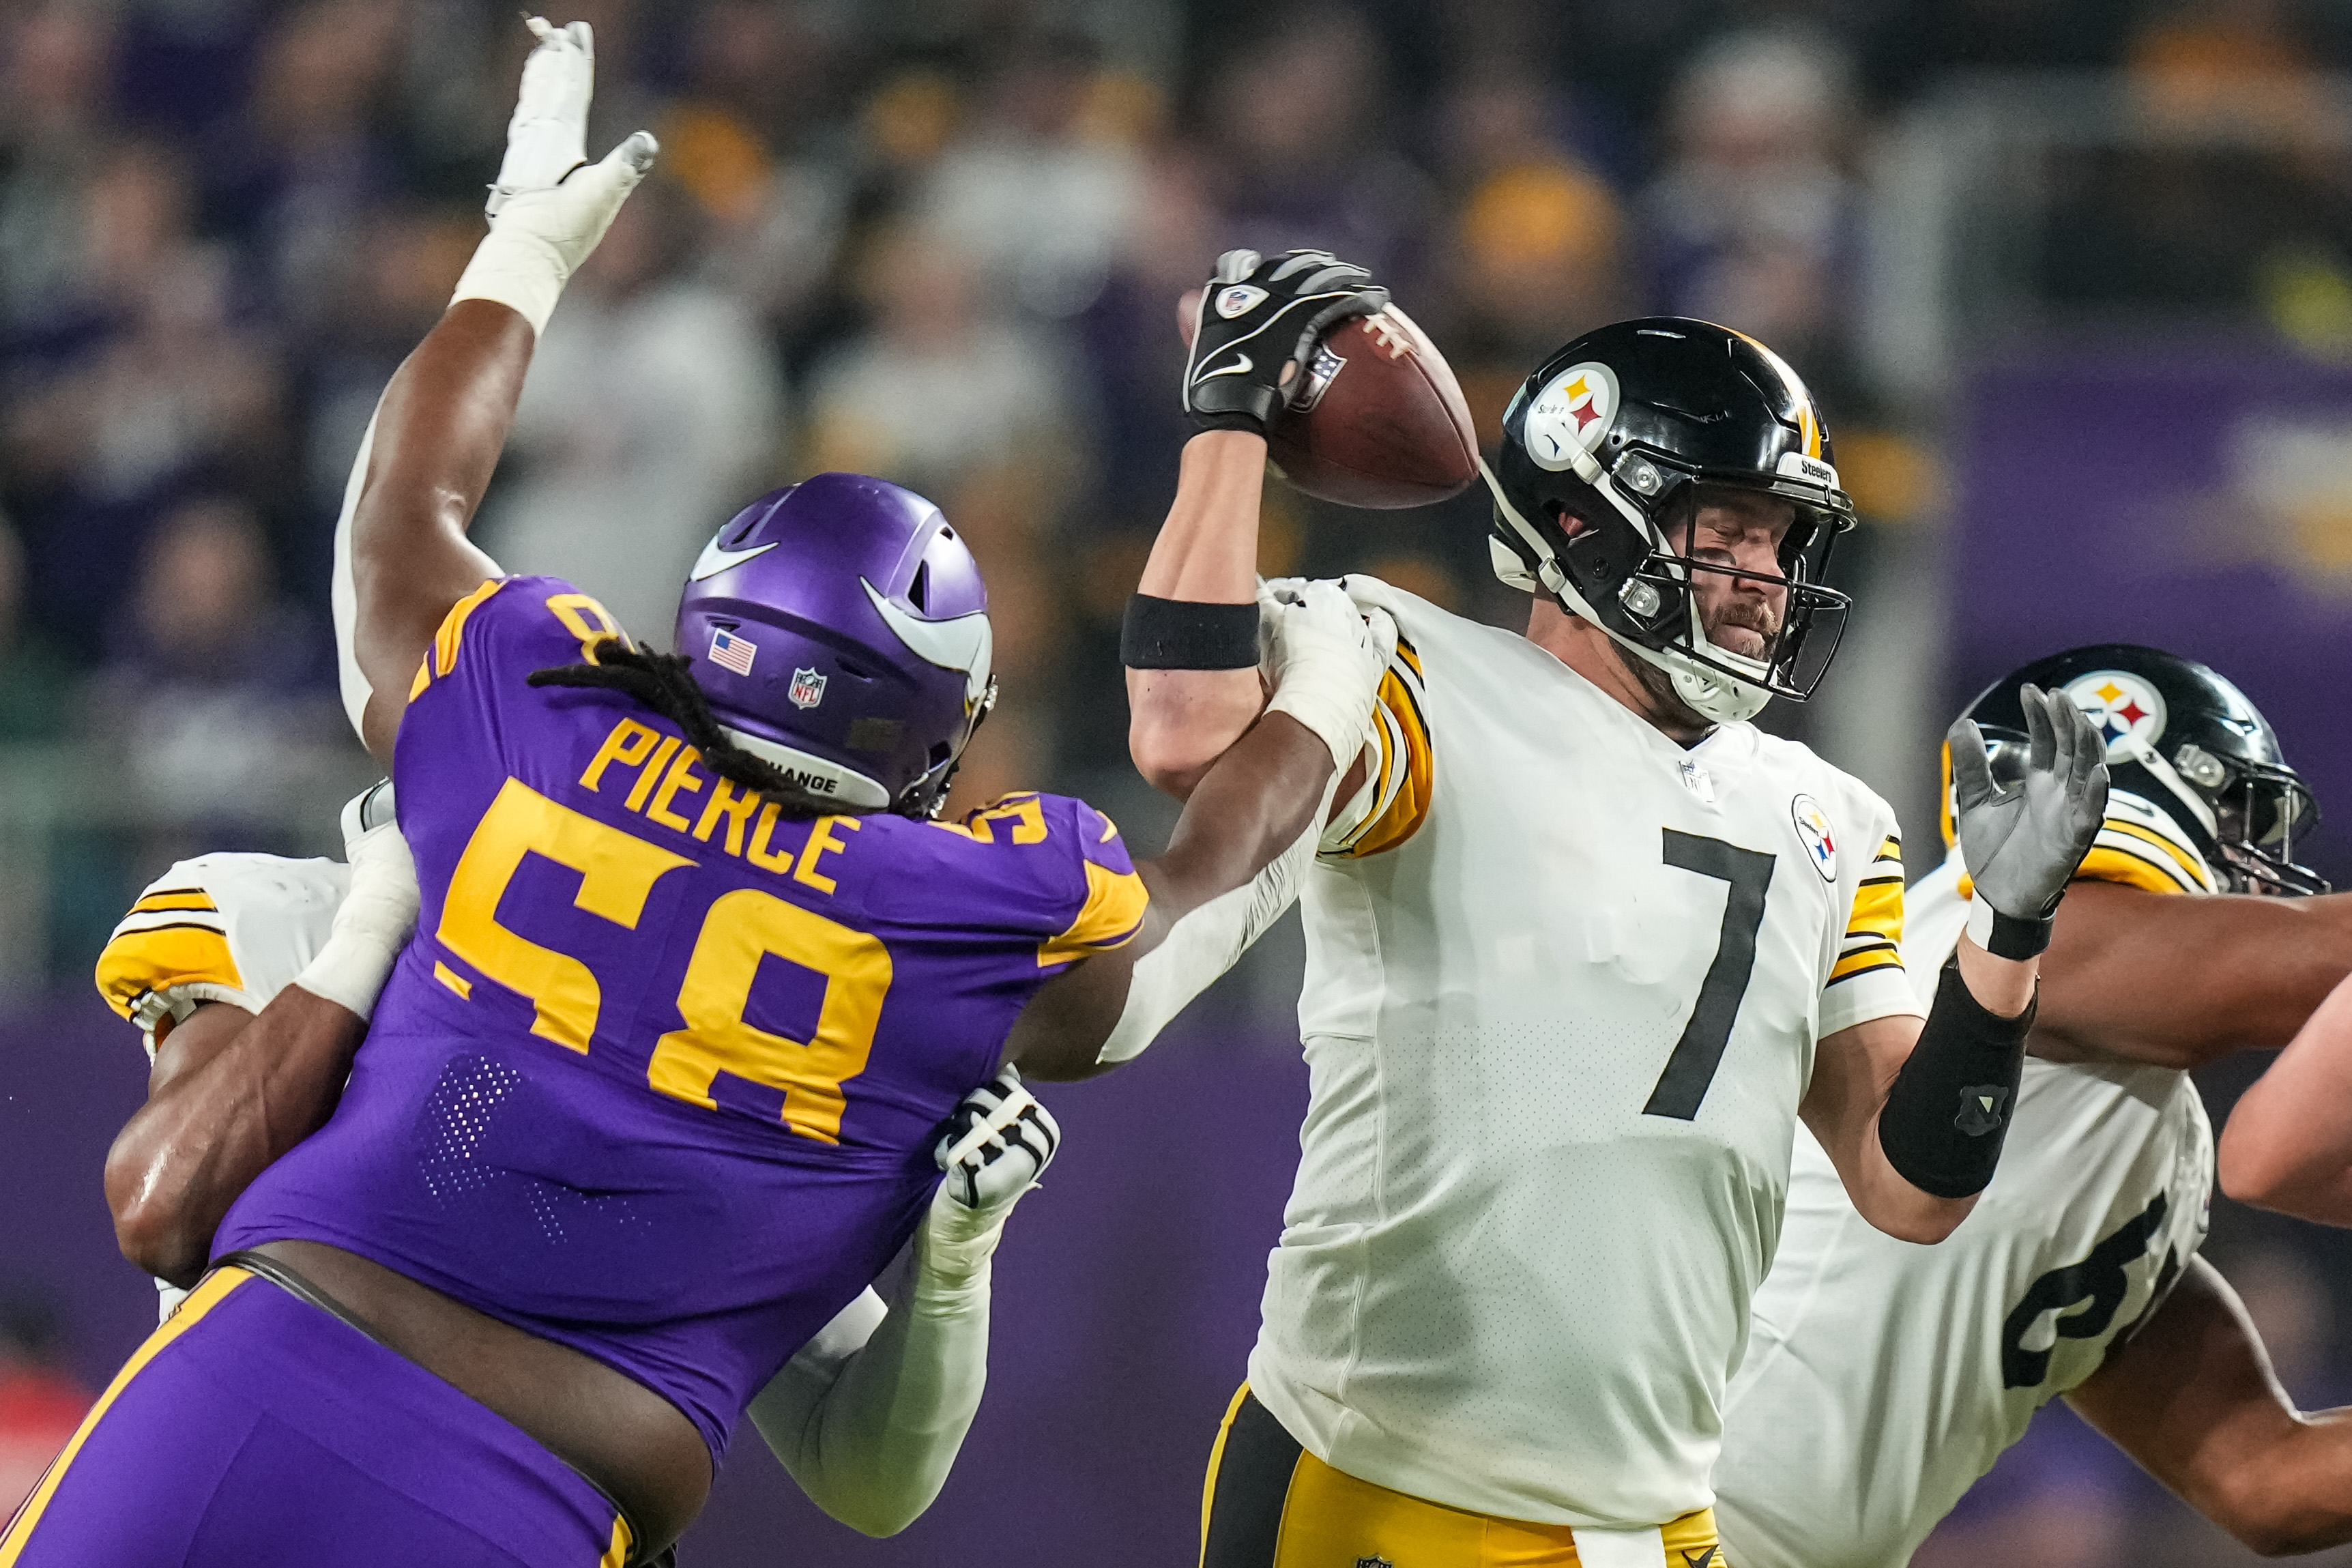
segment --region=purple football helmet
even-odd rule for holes
[[[676,626],[676,651],[692,659],[692,673],[730,740],[780,767],[800,788],[854,811],[887,809],[920,817],[937,811],[957,760],[993,699],[992,637],[982,575],[969,550],[933,502],[874,477],[835,472],[821,474],[754,500],[717,532],[688,576]]]

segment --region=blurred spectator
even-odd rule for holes
[[[0,1518],[5,1518],[31,1492],[54,1458],[71,1437],[92,1403],[91,1395],[64,1370],[60,1328],[54,1310],[42,1300],[21,1292],[0,1298]]]
[[[99,7],[58,4],[40,6],[12,17],[0,71],[0,307],[16,323],[26,324],[69,293],[81,259],[76,241],[82,185],[106,137],[112,19]]]
[[[1214,165],[1228,228],[1219,246],[1244,245],[1265,253],[1315,245],[1367,266],[1393,288],[1409,288],[1417,269],[1416,240],[1430,203],[1424,177],[1387,146],[1385,72],[1375,38],[1363,18],[1350,11],[1322,8],[1276,14],[1281,19],[1236,48],[1211,84],[1202,122],[1216,139]]]
[[[990,288],[966,253],[917,227],[900,226],[877,237],[857,278],[873,329],[814,370],[811,383],[811,470],[844,469],[875,473],[938,499],[981,469],[1011,468],[1036,474],[1063,473],[1075,456],[1074,413],[1066,390],[1069,368],[1056,348],[1009,318],[1002,292]]]
[[[1067,37],[1037,40],[1023,47],[996,72],[982,132],[951,149],[934,168],[919,205],[928,231],[964,250],[992,283],[1034,313],[1054,319],[1072,317],[1097,298],[1138,216],[1142,166],[1133,138],[1147,128],[1131,110],[1149,99],[1148,89],[1098,72],[1091,47]]]
[[[740,302],[691,274],[695,231],[686,194],[659,177],[638,190],[571,288],[539,344],[509,447],[523,473],[490,498],[478,530],[483,544],[509,572],[560,574],[598,597],[632,633],[667,647],[681,582],[702,544],[732,513],[771,483],[780,466],[782,393],[755,322]]]
[[[1803,371],[1816,393],[1834,380],[1845,344],[1855,256],[1858,192],[1839,165],[1852,110],[1849,65],[1840,50],[1813,34],[1775,31],[1727,34],[1701,48],[1675,87],[1671,112],[1672,161],[1643,201],[1659,305],[1666,311],[1733,324],[1768,343]]]
[[[24,624],[24,557],[14,532],[0,519],[0,745],[58,741],[66,734],[71,723],[70,681],[68,668],[41,637]]]
[[[148,546],[126,600],[109,619],[111,642],[90,715],[91,730],[120,746],[124,776],[146,819],[161,829],[248,837],[286,819],[317,778],[339,746],[330,649],[319,628],[275,595],[264,536],[249,508],[229,499],[188,501],[166,516]]]

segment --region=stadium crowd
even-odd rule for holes
[[[971,542],[988,576],[1004,701],[972,749],[961,798],[1125,769],[1117,623],[1171,490],[1182,437],[1174,301],[1226,247],[1318,244],[1368,264],[1446,352],[1488,437],[1519,377],[1549,349],[1595,323],[1649,310],[1738,322],[1801,366],[1829,408],[1844,472],[1874,530],[1933,521],[1917,413],[1874,384],[1856,338],[1874,134],[1955,68],[2107,68],[2168,102],[2271,103],[2352,62],[2352,10],[2272,0],[2174,5],[2158,0],[1397,0],[1344,6],[1176,0],[581,0],[601,58],[593,151],[643,124],[664,153],[549,327],[478,537],[509,571],[562,570],[662,646],[684,566],[732,506],[771,486],[831,468],[878,473],[934,497]],[[132,889],[194,848],[316,848],[331,829],[320,783],[363,767],[336,707],[326,607],[330,538],[358,437],[397,361],[437,316],[474,245],[527,35],[509,6],[475,0],[26,0],[0,28],[0,754],[95,757],[121,811],[47,802],[48,972],[79,976]],[[1920,1559],[2094,1565],[2232,1560],[2063,1413],[2014,1452]],[[1486,574],[1479,494],[1430,517],[1337,512],[1273,484],[1268,489],[1267,571],[1362,569],[1472,612],[1516,607]],[[2346,1397],[2340,1247],[2239,1215],[2214,1238],[2305,1406]],[[2340,274],[2326,258],[2286,280],[2305,313]]]

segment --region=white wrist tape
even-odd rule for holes
[[[542,332],[571,275],[555,246],[519,226],[512,233],[495,226],[478,247],[460,279],[450,303],[474,299],[493,300],[509,306],[530,322],[535,335]]]
[[[364,1020],[371,1018],[375,1000],[413,931],[420,900],[412,859],[396,826],[388,825],[368,831],[352,848],[352,878],[351,890],[335,914],[328,941],[293,982],[306,991],[341,1005]]]
[[[1965,934],[1980,948],[1990,952],[1996,912],[1979,892],[1972,892],[1967,910]]]

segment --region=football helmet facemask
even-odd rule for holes
[[[2284,759],[2273,730],[2243,693],[2209,667],[2161,650],[2136,645],[2112,644],[2078,647],[2031,663],[1994,682],[1967,710],[1983,733],[1995,781],[2006,787],[2021,776],[2027,743],[2017,690],[2024,683],[2069,695],[2101,727],[2113,787],[2131,793],[2162,812],[2200,851],[2228,891],[2285,896],[2326,893],[2330,883],[2294,859],[2294,845],[2317,825],[2320,811],[2311,791]]]
[[[1507,410],[1497,464],[1480,468],[1496,501],[1489,552],[1498,578],[1527,592],[1549,592],[1567,611],[1598,626],[1623,648],[1670,675],[1675,693],[1701,716],[1721,722],[1752,718],[1773,697],[1809,698],[1833,657],[1851,600],[1822,583],[1834,538],[1854,526],[1854,506],[1840,486],[1827,434],[1804,384],[1775,353],[1742,333],[1687,318],[1659,317],[1625,321],[1582,335],[1555,353],[1524,382]],[[1757,492],[1791,501],[1796,515],[1779,549],[1779,575],[1691,559],[1666,532],[1689,486],[1705,484]],[[1783,619],[1758,658],[1735,654],[1708,640],[1692,586],[1698,572],[1786,588]]]

